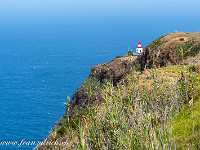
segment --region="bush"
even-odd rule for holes
[[[114,58],[121,58],[123,56],[117,56]]]
[[[126,55],[127,56],[134,56],[133,52],[132,51],[128,51]]]
[[[183,45],[179,45],[178,50],[179,48],[179,54],[178,52],[179,57],[182,57],[183,54],[183,58],[187,58],[190,54],[189,48],[190,49],[194,44],[194,42],[192,41],[188,41],[187,43]]]
[[[192,47],[190,51],[189,56],[192,56],[193,57],[197,55],[200,51],[200,43],[198,43],[198,44]]]
[[[162,40],[161,41],[162,38],[166,36],[167,35],[163,35],[161,36],[154,41],[153,42],[154,49],[156,49],[161,46],[163,46],[161,45],[165,42]]]

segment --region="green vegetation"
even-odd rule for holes
[[[133,52],[132,51],[128,51],[126,55],[127,56],[134,56]]]
[[[200,147],[200,106],[200,100],[199,100],[193,104],[190,104],[193,106],[186,105],[180,112],[178,116],[177,116],[169,123],[172,129],[172,136],[175,141],[177,150],[178,149],[199,149]]]
[[[114,58],[122,58],[124,56],[117,56]]]
[[[132,51],[128,51],[126,55],[121,56],[117,56],[114,58],[120,58],[125,57],[129,56],[127,57],[134,56],[134,53]]]
[[[75,129],[79,127],[79,123],[88,117],[88,115],[89,115],[95,111],[91,108],[87,108],[85,109],[79,114],[74,117],[73,117],[66,123],[57,131],[57,134],[62,135],[66,132],[68,128],[70,128]]]
[[[178,49],[182,49],[183,51],[183,58],[186,58],[189,54],[189,50],[194,44],[194,42],[193,41],[189,41],[184,45],[179,45]]]
[[[193,57],[197,55],[200,51],[200,43],[198,43],[198,44],[192,47],[189,52],[188,56],[192,56]]]
[[[153,40],[153,44],[154,50],[162,46],[164,42],[164,41],[161,39],[167,35],[163,35],[161,36],[154,41]]]
[[[183,45],[179,45],[178,49],[180,50],[181,48],[183,51],[183,58],[186,58],[190,56],[193,57],[197,55],[200,51],[200,43],[199,43],[195,45],[194,46],[194,41],[188,41],[187,43]],[[181,57],[181,53],[178,53],[179,57]]]
[[[188,34],[176,32],[164,38],[164,35],[155,40],[146,48],[147,52],[136,60],[138,60],[131,65],[131,69],[127,70],[122,73],[120,72],[123,68],[119,66],[124,58],[111,60],[114,64],[110,66],[106,64],[96,66],[88,78],[79,89],[77,95],[78,99],[71,104],[72,109],[67,109],[68,113],[79,114],[71,118],[62,117],[61,121],[65,124],[60,128],[53,130],[48,140],[60,142],[67,140],[68,145],[58,145],[55,149],[181,149],[200,149],[200,63],[199,59],[200,43],[198,43],[200,34]],[[120,80],[113,85],[114,81],[112,77],[116,73],[121,73]],[[127,55],[131,61],[132,53],[128,51]],[[157,66],[164,66],[158,69]],[[117,60],[118,63],[113,62]],[[101,102],[97,103],[99,99]],[[89,104],[92,100],[91,106]],[[83,103],[85,107],[82,107]]]
[[[173,149],[178,148],[182,149],[189,148],[199,148],[200,110],[198,109],[200,105],[199,95],[200,89],[200,77],[195,68],[196,66],[170,66],[163,68],[156,69],[156,68],[145,71],[142,73],[134,71],[124,76],[122,82],[115,88],[112,83],[108,82],[107,83],[102,90],[103,96],[104,94],[105,103],[99,106],[95,106],[93,109],[87,108],[80,114],[70,119],[68,123],[67,123],[57,131],[57,135],[64,136],[67,136],[70,141],[69,147],[77,149],[157,149]],[[183,130],[183,127],[188,130]]]

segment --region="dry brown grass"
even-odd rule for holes
[[[197,56],[193,57],[189,57],[183,61],[186,63],[193,64],[200,64],[200,52]]]

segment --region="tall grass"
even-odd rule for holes
[[[105,101],[102,105],[89,108],[76,118],[71,119],[62,129],[62,138],[59,139],[57,135],[57,140],[68,139],[69,143],[67,148],[76,149],[161,149],[194,148],[198,148],[199,145],[198,140],[198,127],[200,123],[196,122],[192,118],[200,119],[197,112],[190,111],[191,115],[191,120],[187,126],[192,126],[193,131],[193,135],[189,136],[194,140],[185,140],[177,135],[184,132],[177,126],[181,124],[181,120],[174,122],[179,116],[179,112],[185,109],[192,109],[199,100],[200,86],[199,74],[191,71],[191,66],[175,66],[171,67],[158,69],[156,68],[144,71],[142,74],[135,71],[128,74],[124,78],[115,88],[112,83],[108,82],[103,89],[102,92]],[[171,70],[171,75],[166,75],[165,69]],[[180,144],[180,140],[187,143],[185,147]],[[61,132],[57,130],[57,134],[60,134]],[[180,134],[185,136],[185,134]]]

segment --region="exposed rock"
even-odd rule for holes
[[[178,54],[178,49],[179,45],[184,45],[189,41],[193,41],[194,43],[194,45],[200,42],[200,33],[190,33],[176,32],[171,34],[163,36],[162,36],[149,44],[148,46],[144,48],[143,53],[139,56],[138,57],[134,63],[140,70],[143,70],[145,68],[151,68],[154,60],[154,64],[158,67],[160,67],[164,66],[169,63],[172,64],[174,64],[181,63],[182,59],[181,58]]]
[[[69,104],[69,111],[66,111],[65,115],[59,120],[56,123],[57,127],[61,126],[65,123],[67,118],[70,118],[78,114],[88,106],[90,106],[96,104],[100,105],[104,100],[102,95],[100,91],[99,93],[98,91],[105,82],[109,81],[113,82],[114,87],[119,82],[123,75],[131,71],[132,71],[132,65],[136,57],[137,56],[130,56],[132,57],[127,57],[117,58],[107,63],[102,63],[104,64],[97,65],[91,68],[91,72],[88,78],[84,82],[81,87],[80,86],[74,94],[72,99]],[[95,88],[95,92],[93,92],[93,88]],[[89,92],[91,92],[91,95],[89,95]]]
[[[96,104],[100,105],[103,101],[103,97],[101,92],[99,92],[104,83],[108,81],[113,82],[114,87],[119,82],[123,75],[127,73],[131,72],[134,67],[138,70],[144,70],[144,68],[151,68],[153,63],[158,67],[166,66],[168,63],[173,64],[181,63],[182,59],[177,54],[179,45],[183,45],[190,41],[194,41],[194,45],[200,42],[200,33],[191,33],[175,32],[168,35],[162,36],[149,44],[148,46],[144,48],[143,53],[137,57],[135,56],[117,58],[107,63],[100,64],[95,66],[91,68],[91,72],[88,78],[84,82],[81,87],[78,88],[69,104],[69,111],[66,111],[65,115],[58,121],[56,123],[57,126],[61,126],[65,123],[67,118],[70,118],[78,114],[87,107]]]
[[[69,104],[69,108],[67,108],[66,112],[62,118],[56,122],[56,128],[59,128],[65,124],[67,120],[77,115],[83,110],[89,106],[93,106],[94,104],[101,105],[104,100],[103,96],[101,92],[101,89],[107,81],[111,81],[115,87],[118,83],[125,74],[131,72],[135,67],[137,71],[138,70],[143,70],[146,68],[151,68],[154,63],[157,67],[161,67],[167,65],[168,63],[173,64],[181,63],[182,61],[181,57],[178,54],[178,49],[179,45],[185,45],[188,41],[192,41],[195,45],[200,42],[200,33],[188,33],[176,32],[171,34],[163,36],[150,43],[147,47],[144,48],[143,53],[136,58],[136,56],[132,57],[124,57],[115,59],[107,63],[97,65],[91,68],[91,72],[88,78],[84,82],[77,90],[74,94],[72,99]],[[47,138],[51,139],[51,135]],[[193,61],[198,61],[197,59]],[[39,148],[43,149],[42,147]],[[199,46],[196,47],[199,48]]]
[[[91,73],[89,77],[95,77],[100,80],[100,83],[104,83],[108,80],[111,80],[113,83],[113,85],[116,85],[119,81],[123,75],[131,71],[132,70],[132,66],[134,59],[135,61],[136,56],[132,57],[126,57],[115,59],[111,61],[108,63],[106,63],[95,66],[91,68]]]

